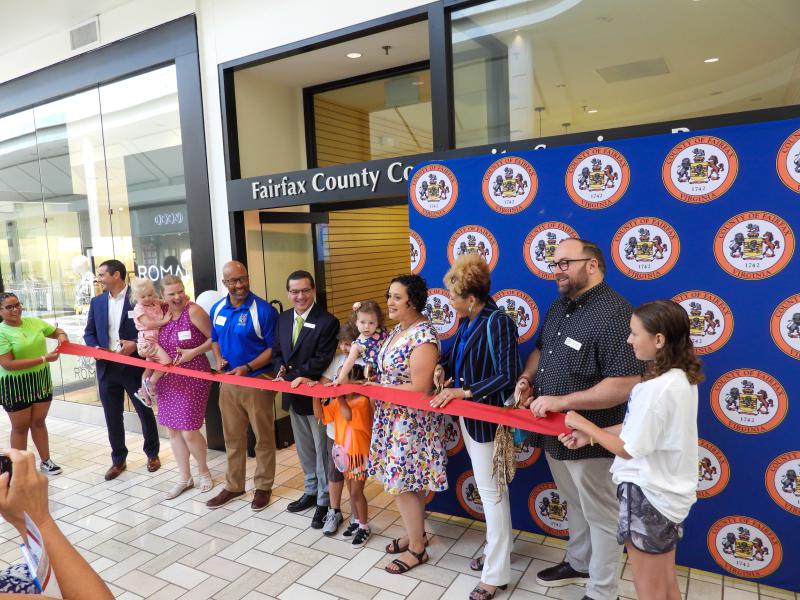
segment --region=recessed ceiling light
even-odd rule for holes
[[[362,57],[362,53],[358,52],[350,52],[346,54],[346,58],[355,59],[360,58]]]
[[[586,112],[590,114],[594,114],[598,112],[598,109],[588,109]]]
[[[714,63],[719,61],[719,58],[715,57],[713,57],[704,60],[704,63]]]

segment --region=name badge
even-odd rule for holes
[[[226,324],[227,318],[227,317],[220,315],[218,315],[215,320],[215,325],[223,326]]]
[[[315,323],[313,323],[305,322],[303,326],[308,328],[313,329],[316,327]]]
[[[134,312],[135,311],[131,310],[127,312],[127,314],[129,319],[134,319]]]
[[[179,331],[178,334],[178,340],[183,341],[185,341],[191,339],[191,331],[186,330],[188,331]]]
[[[582,343],[575,340],[570,337],[567,337],[564,343],[575,350],[578,351],[582,348]]]

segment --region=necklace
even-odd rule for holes
[[[424,319],[422,316],[411,323],[406,327],[404,329],[401,325],[400,332],[402,333],[406,331]]]

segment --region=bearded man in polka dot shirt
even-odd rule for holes
[[[596,244],[581,239],[567,239],[560,243],[555,252],[551,266],[560,295],[549,308],[536,344],[517,383],[516,392],[536,416],[544,416],[549,412],[577,411],[601,428],[623,423],[629,393],[644,371],[644,364],[637,360],[627,341],[632,306],[604,282],[605,262],[602,251]],[[586,582],[587,588],[584,600],[614,600],[617,596],[617,581],[621,547],[617,544],[618,502],[609,471],[614,456],[598,445],[589,445],[577,450],[568,450],[553,436],[537,436],[535,443],[543,447],[559,493],[569,506],[569,537],[565,562],[537,573],[537,584],[548,587]]]

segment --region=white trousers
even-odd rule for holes
[[[464,443],[472,464],[475,479],[482,502],[486,524],[486,535],[485,558],[481,581],[492,586],[498,586],[510,583],[511,578],[510,557],[513,545],[509,497],[507,493],[501,497],[497,489],[497,481],[492,475],[493,442],[479,443],[471,438],[465,425],[463,417],[459,417]]]
[[[547,461],[560,495],[568,504],[569,539],[567,546],[566,559],[574,570],[591,574],[587,584],[586,595],[594,600],[613,600],[617,599],[618,574],[622,548],[616,540],[619,517],[619,504],[609,470],[613,461],[612,457],[559,461],[547,456]]]

